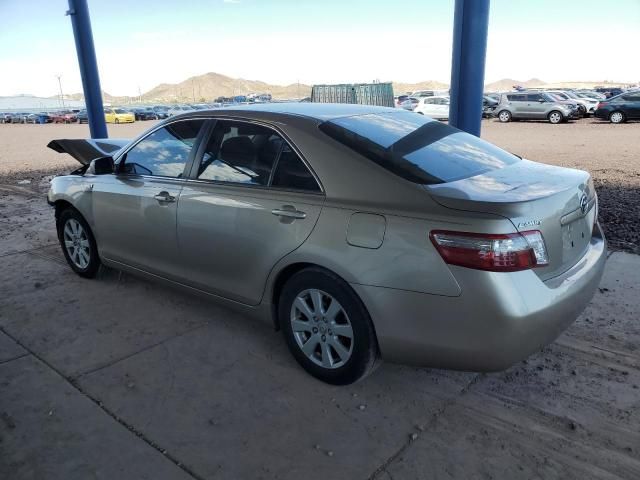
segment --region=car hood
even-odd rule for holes
[[[88,165],[94,159],[106,156],[112,156],[119,150],[128,144],[131,141],[127,139],[57,139],[49,142],[48,147],[59,153],[66,153],[70,155],[79,162],[84,165]]]

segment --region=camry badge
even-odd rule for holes
[[[534,219],[532,220],[528,220],[524,222],[520,222],[518,225],[518,229],[523,228],[529,227],[542,225],[541,224],[541,220]]]

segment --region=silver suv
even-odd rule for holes
[[[502,122],[508,122],[513,119],[534,120],[546,119],[553,124],[557,124],[578,116],[577,109],[571,105],[560,102],[545,92],[514,92],[510,93],[501,94],[499,104],[495,110],[497,118]]]

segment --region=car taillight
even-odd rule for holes
[[[485,234],[437,230],[430,233],[430,239],[446,263],[474,269],[499,272],[511,272],[529,269],[540,266],[548,265],[548,257],[542,233],[536,230],[510,234]]]

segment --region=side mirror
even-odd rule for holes
[[[545,103],[545,99],[541,98],[537,101],[539,101],[539,103]]]
[[[88,173],[96,175],[110,174],[114,173],[115,167],[113,157],[109,156],[100,157],[91,161],[88,171]]]

